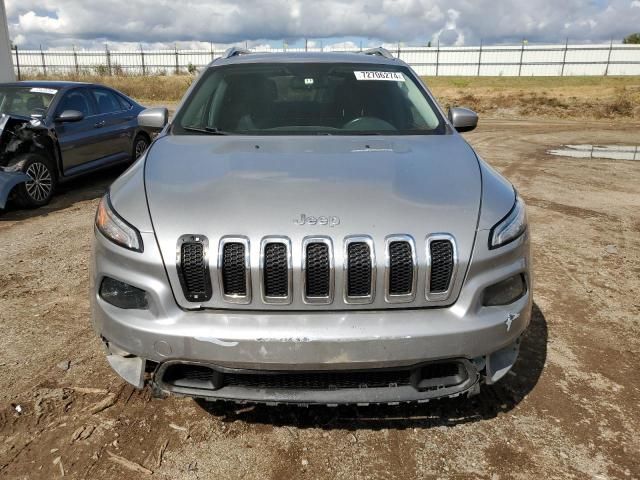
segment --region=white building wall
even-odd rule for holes
[[[0,0],[0,82],[7,82],[15,80],[14,69],[13,69],[9,38],[8,27],[5,7],[3,0]]]

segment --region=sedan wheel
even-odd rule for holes
[[[27,168],[26,173],[32,180],[25,183],[25,186],[27,193],[32,200],[39,203],[47,200],[51,195],[53,187],[53,180],[52,175],[47,165],[39,162],[34,162]]]
[[[148,143],[146,139],[142,137],[138,137],[135,143],[134,150],[134,159],[138,159],[146,150],[148,146]]]

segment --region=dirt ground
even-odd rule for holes
[[[387,479],[392,478],[640,478],[640,191],[640,162],[552,157],[545,150],[565,144],[580,143],[640,145],[640,124],[526,119],[522,120],[483,120],[479,129],[467,136],[480,153],[515,184],[528,204],[536,276],[534,317],[525,338],[520,359],[506,379],[474,398],[437,401],[417,406],[350,408],[244,407],[225,403],[206,407],[186,398],[152,399],[148,390],[136,391],[111,372],[89,322],[88,265],[93,216],[99,198],[120,171],[111,171],[73,182],[48,207],[35,211],[8,210],[0,218],[0,478],[16,479],[89,478],[99,479],[156,478],[164,479],[253,478]]]

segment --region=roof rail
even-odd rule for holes
[[[236,56],[253,53],[250,50],[242,48],[236,47],[232,47],[228,49],[227,49],[223,55],[223,58],[226,59]]]
[[[391,59],[395,58],[388,50],[382,47],[375,47],[377,48],[373,48],[363,51],[362,53],[366,55],[377,55],[386,58]]]

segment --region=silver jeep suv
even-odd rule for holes
[[[94,327],[106,347],[108,361],[118,374],[138,388],[150,383],[156,392],[249,402],[337,405],[425,401],[437,397],[477,394],[482,383],[492,384],[505,375],[517,359],[521,335],[529,323],[532,304],[528,231],[524,205],[512,185],[481,160],[458,132],[476,128],[477,116],[467,109],[453,108],[445,115],[415,72],[381,48],[359,54],[256,54],[233,48],[203,71],[169,123],[166,108],[142,111],[139,124],[162,131],[144,156],[114,183],[100,203],[96,217],[92,298]]]

